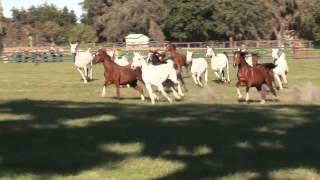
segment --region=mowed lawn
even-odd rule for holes
[[[204,88],[195,87],[189,76],[185,74],[188,90],[184,99],[170,104],[163,99],[152,106],[148,98],[141,102],[139,96],[133,89],[121,88],[122,101],[115,99],[115,86],[107,87],[107,97],[100,97],[103,81],[103,69],[101,63],[94,66],[94,81],[85,84],[80,80],[80,76],[70,61],[61,63],[44,63],[37,65],[30,63],[22,63],[0,64],[0,179],[86,179],[135,180],[152,179],[157,180],[262,179],[320,179],[320,146],[319,142],[320,122],[320,59],[308,60],[289,59],[288,88],[279,93],[279,102],[273,101],[274,97],[269,93],[266,105],[259,105],[259,95],[253,87],[250,92],[252,103],[238,103],[235,86],[237,69],[231,68],[232,84],[220,84],[215,82],[214,74],[210,70],[208,87]]]

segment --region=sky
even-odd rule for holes
[[[84,0],[1,0],[0,1],[2,1],[3,11],[4,16],[7,17],[12,17],[11,9],[14,7],[19,9],[21,8],[28,9],[31,5],[37,6],[41,5],[47,2],[48,4],[52,4],[56,5],[59,9],[61,9],[65,6],[70,10],[74,10],[74,11],[77,16],[78,20],[80,19],[82,12],[83,14],[82,7],[78,4]]]

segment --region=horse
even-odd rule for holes
[[[141,100],[145,100],[145,98],[143,94],[143,89],[136,82],[140,79],[139,76],[141,77],[141,73],[132,69],[129,67],[124,67],[119,65],[115,63],[107,53],[104,49],[99,49],[95,55],[93,62],[95,64],[102,62],[104,67],[104,73],[105,81],[102,92],[102,97],[104,97],[106,93],[106,88],[108,85],[115,84],[116,88],[116,92],[117,98],[121,99],[120,98],[120,85],[124,85],[128,84],[133,88],[140,93]]]
[[[156,65],[165,64],[167,60],[165,60],[165,53],[164,53],[158,49],[153,51],[151,49],[148,54],[147,62],[153,64],[151,65]],[[182,83],[183,86],[185,91],[187,91],[187,89],[185,85],[185,83],[182,76],[181,70],[178,70],[177,67],[178,67],[177,64],[174,63],[174,67],[176,70],[178,80]],[[156,58],[150,58],[152,56]],[[167,59],[171,61],[173,60],[169,59]]]
[[[186,60],[186,56],[178,53],[176,51],[176,46],[173,44],[167,44],[166,47],[166,51],[170,52],[171,57],[174,61],[175,65],[175,68],[180,72],[182,72],[182,67],[184,67],[188,72],[188,65]]]
[[[134,69],[138,67],[141,67],[142,71],[142,78],[145,84],[145,86],[148,91],[150,99],[152,104],[155,104],[155,99],[159,99],[155,94],[154,92],[153,94],[152,86],[156,86],[165,98],[166,97],[169,102],[172,103],[172,100],[165,91],[163,85],[164,82],[169,79],[173,82],[173,84],[177,85],[178,90],[178,94],[172,86],[170,88],[172,91],[176,99],[180,99],[184,95],[181,90],[180,83],[177,78],[176,70],[174,69],[174,65],[173,61],[169,60],[168,60],[166,64],[157,65],[147,64],[146,60],[144,58],[140,53],[134,52],[134,55],[133,60],[131,66]],[[155,54],[148,53],[148,59],[151,58],[157,58]]]
[[[161,52],[158,50],[153,50],[155,51],[149,50],[149,52],[147,56],[147,63],[152,63],[150,64],[155,65],[165,64],[167,63],[165,59],[164,60],[165,54]]]
[[[279,49],[276,49],[272,48],[272,54],[273,61],[276,66],[277,67],[273,69],[274,75],[275,80],[276,80],[279,87],[279,90],[281,90],[283,89],[283,85],[280,79],[280,76],[283,81],[283,83],[287,84],[287,78],[286,76],[289,70],[287,62],[285,57],[286,57],[284,52],[280,52]]]
[[[240,91],[239,86],[245,86],[246,88],[246,99],[245,99],[248,103],[249,99],[249,91],[250,87],[256,87],[256,88],[259,92],[261,96],[261,100],[260,103],[263,104],[265,103],[265,95],[263,91],[262,90],[262,85],[265,83],[269,88],[275,97],[277,97],[277,96],[272,84],[273,78],[273,71],[267,67],[263,65],[258,65],[251,67],[245,60],[245,55],[248,53],[239,51],[235,51],[233,57],[234,67],[238,66],[238,70],[237,75],[238,81],[236,84],[237,91],[238,95],[238,98],[241,99],[242,95]]]
[[[185,83],[182,77],[182,68],[183,66],[188,74],[188,65],[186,60],[186,56],[178,53],[176,51],[176,46],[173,44],[167,44],[166,47],[166,51],[170,52],[171,58],[174,62],[174,66],[177,71],[178,77],[181,82],[183,86],[185,91],[187,91],[187,89],[185,85]]]
[[[114,53],[114,57],[113,59],[115,63],[121,66],[129,66],[130,64],[128,60],[128,57],[126,55],[122,55],[120,58],[120,54],[119,50],[116,50]]]
[[[71,43],[70,44],[70,50],[72,57],[73,62],[75,62],[75,59],[78,48],[78,43],[73,43],[75,44]]]
[[[213,48],[207,46],[206,57],[211,57],[211,67],[215,74],[217,78],[223,82],[227,82],[230,83],[229,68],[228,56],[226,52],[222,53],[216,54],[213,49]],[[224,72],[224,68],[227,72],[227,79],[225,79]]]
[[[84,51],[84,52],[78,49],[78,44],[76,43],[74,44],[70,43],[70,49],[74,63],[82,78],[85,84],[86,82],[87,84],[88,80],[93,80],[93,70],[92,63],[93,57],[91,53],[90,52],[90,48],[86,51]],[[83,70],[84,72],[81,71]]]
[[[205,85],[207,85],[208,77],[208,64],[205,58],[192,58],[193,52],[189,51],[187,51],[186,59],[187,59],[188,64],[191,64],[191,73],[194,81],[196,85],[198,85],[201,87],[203,87],[203,84],[202,84],[200,79],[202,74],[204,73],[205,78]]]

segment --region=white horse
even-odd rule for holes
[[[127,56],[123,56],[120,58],[116,56],[114,59],[114,62],[119,65],[122,66],[127,66],[131,64],[129,62]]]
[[[121,66],[127,66],[131,64],[129,62],[127,56],[123,56],[120,58],[119,59],[119,55],[118,51],[114,50],[106,50],[107,54],[112,58],[115,63]]]
[[[165,91],[162,83],[169,79],[170,80],[175,84],[176,84],[178,89],[178,94],[173,87],[170,87],[176,99],[181,99],[181,96],[184,96],[181,89],[180,83],[177,78],[177,74],[175,68],[174,70],[174,66],[173,61],[169,60],[168,59],[167,64],[155,65],[149,64],[148,65],[146,61],[140,53],[134,52],[134,55],[133,60],[131,66],[134,69],[138,67],[142,67],[142,78],[148,91],[151,101],[152,104],[155,104],[155,99],[159,99],[155,94],[154,92],[153,94],[152,86],[156,86],[163,96],[167,98],[167,99],[171,104],[172,100]],[[150,54],[149,53],[148,58],[150,58]]]
[[[229,70],[229,64],[227,55],[224,53],[215,54],[215,53],[212,48],[211,48],[207,46],[206,58],[207,57],[211,57],[211,67],[218,79],[222,80],[223,82],[227,81],[228,82],[232,82],[230,81]],[[225,68],[227,72],[227,80],[226,80],[223,72]]]
[[[186,59],[188,64],[192,63],[191,64],[191,73],[194,81],[196,85],[198,85],[201,87],[203,87],[203,84],[202,84],[200,79],[202,74],[204,73],[205,78],[205,85],[207,85],[208,77],[208,64],[205,58],[192,58],[193,54],[193,52],[189,51],[187,51]]]
[[[71,48],[70,49],[71,52],[74,57],[74,63],[82,78],[84,82],[85,83],[89,82],[87,81],[93,79],[93,68],[92,63],[93,57],[91,53],[90,52],[90,48],[86,51],[82,51],[77,48],[78,46],[77,42],[76,44],[70,44]],[[83,71],[85,72],[82,72]]]
[[[75,58],[78,48],[78,43],[72,44],[71,42],[70,44],[70,50],[72,57],[73,62],[75,62]]]
[[[274,77],[277,82],[278,85],[280,90],[284,89],[283,88],[283,85],[281,80],[282,79],[283,81],[283,83],[287,84],[287,79],[286,74],[287,74],[289,70],[288,65],[286,59],[285,53],[284,52],[280,52],[279,49],[276,49],[272,48],[272,56],[274,63],[277,66],[273,69],[274,75]],[[281,78],[280,80],[280,76]]]

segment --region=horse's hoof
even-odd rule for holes
[[[178,95],[182,96],[180,97],[184,97],[186,95],[182,93]]]
[[[261,105],[265,104],[265,100],[261,100],[260,103]]]

